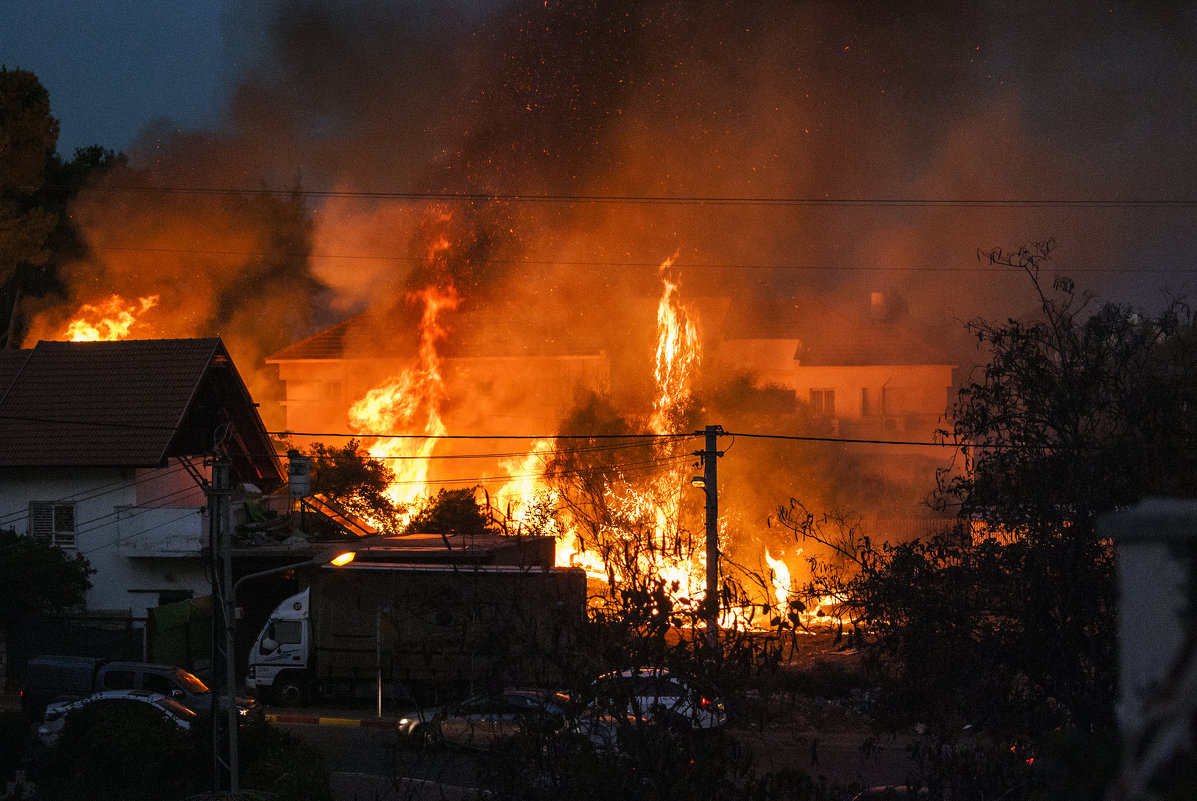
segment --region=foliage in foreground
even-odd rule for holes
[[[82,603],[86,592],[92,586],[88,578],[94,571],[85,557],[78,553],[71,554],[41,539],[16,533],[11,530],[0,530],[0,553],[4,554],[4,559],[0,561],[0,628],[11,630],[16,621],[29,620],[43,613],[58,611]]]
[[[271,792],[278,798],[290,801],[333,801],[329,773],[321,755],[315,748],[289,733],[263,722],[256,722],[242,729],[240,733],[240,756],[242,767],[242,787]]]
[[[38,798],[51,801],[87,798],[99,801],[158,801],[182,797],[200,787],[199,765],[190,735],[163,718],[157,711],[142,703],[94,702],[72,713],[66,720],[57,746],[51,751],[46,769],[38,774]]]
[[[732,798],[748,801],[847,801],[853,794],[847,787],[830,787],[801,770],[756,774],[753,755],[720,731],[689,732],[666,726],[644,724],[621,727],[618,749],[599,749],[586,738],[573,732],[551,737],[538,732],[521,732],[503,743],[501,749],[485,762],[484,781],[492,790],[531,801],[567,798],[579,801],[607,801],[612,798],[633,801],[713,801]]]
[[[38,798],[52,801],[84,798],[117,801],[171,801],[210,789],[213,773],[211,725],[201,719],[186,733],[144,703],[116,701],[93,702],[69,715],[56,746],[49,751],[37,775]],[[242,788],[265,791],[287,801],[332,801],[330,778],[319,753],[305,742],[264,722],[254,722],[240,729],[239,744]]]
[[[1033,248],[985,254],[994,266],[1023,270],[1039,298],[1040,316],[1028,321],[968,323],[988,360],[960,391],[945,439],[957,446],[958,463],[942,471],[935,504],[955,514],[954,525],[932,538],[897,544],[873,542],[850,517],[815,517],[797,500],[780,510],[779,521],[800,539],[811,538],[830,546],[836,557],[813,564],[809,597],[837,593],[863,635],[867,664],[881,685],[880,717],[892,729],[916,727],[925,734],[917,752],[934,795],[1028,798],[1045,791],[1029,778],[1026,760],[1009,759],[1024,746],[1072,732],[1077,742],[1101,741],[1114,729],[1115,665],[1115,585],[1112,544],[1096,533],[1098,516],[1153,494],[1194,495],[1197,490],[1197,454],[1189,447],[1197,428],[1197,344],[1190,309],[1176,300],[1152,317],[1113,303],[1099,306],[1066,279],[1057,278],[1048,290],[1040,276],[1050,255],[1051,242]],[[1056,784],[1048,794],[1079,784],[1041,769],[1036,774]]]

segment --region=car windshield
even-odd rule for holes
[[[176,678],[179,683],[187,692],[198,695],[208,694],[209,688],[197,677],[185,670],[179,669],[176,674]]]

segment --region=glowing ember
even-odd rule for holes
[[[131,328],[137,321],[137,317],[155,306],[158,302],[160,296],[156,295],[139,298],[136,303],[130,303],[120,296],[115,294],[96,304],[85,304],[80,307],[77,318],[70,322],[62,337],[73,342],[98,341],[114,341],[126,338]]]

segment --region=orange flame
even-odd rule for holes
[[[690,398],[692,379],[701,359],[697,327],[690,319],[680,299],[680,283],[669,279],[675,256],[664,261],[659,270],[664,286],[664,292],[658,303],[657,316],[657,338],[655,373],[658,391],[649,425],[654,434],[672,433],[671,414],[683,408]]]
[[[350,430],[363,435],[385,433],[397,436],[364,436],[363,445],[374,458],[389,462],[397,477],[387,492],[393,502],[409,505],[423,494],[428,475],[429,459],[437,444],[436,438],[448,433],[440,412],[446,396],[436,344],[446,335],[439,321],[440,314],[457,308],[459,297],[453,286],[443,289],[429,287],[409,295],[409,300],[423,304],[417,363],[386,380],[352,405],[347,414],[347,423]]]
[[[690,539],[682,512],[685,495],[690,490],[688,463],[676,464],[646,479],[620,474],[609,481],[602,491],[604,505],[611,513],[609,523],[594,533],[595,545],[618,553],[614,555],[558,545],[558,563],[584,567],[591,576],[623,587],[635,578],[660,580],[676,609],[695,609],[705,594],[706,554],[700,539]],[[658,434],[682,433],[678,430],[691,397],[691,386],[701,357],[698,332],[681,299],[680,282],[671,277],[673,257],[660,265],[663,290],[657,309],[657,339],[655,351],[655,376],[658,390],[649,419],[649,429]],[[677,457],[675,442],[667,440],[654,446],[654,459],[665,463]]]
[[[766,548],[765,559],[772,572],[772,580],[777,609],[784,611],[788,608],[791,587],[791,576],[789,568],[783,560],[774,558]]]
[[[73,342],[100,341],[114,341],[124,339],[137,321],[137,317],[155,306],[158,302],[160,296],[156,295],[139,298],[137,303],[128,303],[120,295],[114,294],[95,304],[85,304],[80,307],[77,318],[69,323],[62,337]]]

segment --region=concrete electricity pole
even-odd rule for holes
[[[700,457],[704,470],[703,475],[694,477],[691,484],[702,489],[705,495],[706,571],[706,600],[708,644],[713,648],[718,644],[720,605],[719,601],[718,536],[718,505],[717,458],[723,456],[723,452],[717,450],[717,437],[724,432],[720,425],[709,425],[695,435],[705,435],[705,449],[694,453]]]
[[[212,478],[208,491],[210,538],[213,566],[213,707],[211,711],[213,730],[214,789],[239,793],[239,752],[237,736],[237,708],[235,702],[234,619],[233,598],[230,463],[225,459],[218,459],[212,465]],[[227,697],[223,717],[217,699],[223,693]]]

